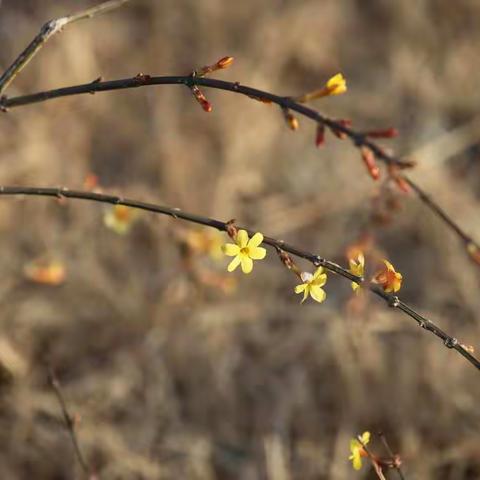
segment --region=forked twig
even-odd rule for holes
[[[385,292],[380,287],[364,281],[363,277],[359,277],[339,265],[320,256],[285,243],[284,241],[265,236],[263,242],[267,245],[274,247],[277,251],[282,250],[295,256],[308,260],[316,267],[320,266],[349,280],[365,286],[376,295],[382,298],[390,307],[398,309],[416,321],[419,326],[441,339],[446,347],[455,350],[480,371],[480,362],[458,339],[447,334],[434,323],[414,310],[396,296]],[[89,191],[70,190],[66,188],[50,187],[40,187],[0,186],[0,195],[17,195],[40,196],[86,200],[115,205],[121,205],[164,215],[227,232],[229,228],[230,223],[182,211],[178,208],[173,208],[126,198]],[[251,236],[255,233],[250,229],[245,229]]]
[[[51,20],[44,24],[36,36],[0,77],[0,96],[4,92],[19,73],[32,59],[50,38],[63,29],[67,25],[83,19],[94,17],[119,7],[130,0],[111,0],[77,13]]]

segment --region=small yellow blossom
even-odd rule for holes
[[[248,234],[245,230],[239,230],[235,238],[235,244],[228,243],[222,246],[222,249],[225,255],[235,257],[228,266],[227,270],[230,272],[234,271],[240,264],[243,272],[243,273],[247,274],[251,272],[253,268],[253,260],[260,260],[265,258],[266,254],[266,249],[259,246],[263,241],[263,234],[256,232],[250,240]]]
[[[295,98],[296,102],[303,103],[320,98],[333,95],[337,95],[345,93],[347,90],[346,80],[340,72],[329,79],[323,87],[300,96]]]
[[[47,261],[49,260],[35,260],[24,265],[24,275],[31,281],[36,283],[55,286],[60,285],[66,280],[66,270],[65,266],[61,261],[57,260]]]
[[[114,231],[118,234],[123,235],[129,232],[132,225],[138,214],[136,210],[131,208],[124,205],[115,205],[106,210],[104,217],[104,224],[109,228]]]
[[[295,293],[299,294],[303,292],[304,295],[301,303],[303,303],[309,295],[316,301],[320,303],[324,301],[326,297],[326,293],[322,288],[325,284],[327,280],[327,276],[324,272],[324,268],[320,266],[317,269],[314,274],[307,272],[301,272],[301,278],[304,283],[300,284],[295,287]]]
[[[401,273],[395,271],[395,269],[391,263],[384,259],[383,261],[385,265],[382,270],[376,273],[372,281],[374,283],[380,284],[386,293],[394,293],[400,290],[402,283],[403,278]]]
[[[359,252],[356,259],[349,259],[349,269],[350,273],[359,277],[363,277],[365,270],[365,259],[363,253]],[[360,288],[360,284],[352,281],[351,286],[354,292],[358,292]]]
[[[329,79],[325,85],[326,91],[325,95],[337,95],[345,93],[347,90],[346,80],[340,72]]]
[[[353,468],[356,470],[360,470],[362,465],[361,457],[367,456],[367,453],[364,448],[364,445],[368,444],[370,440],[370,432],[366,431],[360,436],[360,441],[356,438],[350,439],[350,450],[351,454],[348,459],[352,461]]]
[[[189,229],[185,236],[185,239],[187,244],[191,250],[199,254],[207,254],[214,260],[219,260],[222,256],[223,235],[219,231],[211,229],[210,230],[202,229]]]

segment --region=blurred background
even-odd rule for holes
[[[0,301],[0,478],[5,479],[58,479],[83,478],[47,376],[49,364],[55,371],[70,412],[74,415],[79,442],[88,465],[103,479],[376,479],[368,464],[355,473],[348,460],[350,438],[368,429],[373,433],[372,451],[386,455],[374,432],[384,431],[393,450],[401,454],[406,479],[464,480],[480,478],[480,381],[474,368],[409,319],[368,295],[353,298],[349,282],[330,274],[325,303],[304,302],[292,291],[299,281],[281,265],[272,249],[250,276],[226,273],[228,258],[216,255],[218,244],[228,239],[178,221],[141,212],[121,235],[107,207],[87,202],[2,197],[0,201]],[[355,148],[328,134],[325,148],[314,148],[315,125],[301,117],[299,131],[289,131],[278,108],[226,92],[205,90],[214,112],[205,114],[185,87],[159,86],[67,98],[15,109],[0,117],[0,184],[94,188],[246,225],[346,265],[346,251],[360,246],[370,259],[387,257],[404,276],[402,298],[467,345],[479,345],[480,269],[469,261],[458,239],[415,198],[370,179]],[[401,2],[346,0],[280,0],[228,2],[217,0],[134,0],[117,11],[72,25],[51,40],[6,92],[10,96],[95,80],[131,77],[140,72],[153,75],[187,74],[228,54],[236,58],[233,66],[215,76],[284,95],[297,95],[321,86],[332,74],[343,72],[350,86],[347,94],[318,101],[311,106],[334,118],[348,118],[360,130],[397,127],[401,136],[385,145],[420,162],[411,175],[474,237],[480,241],[479,74],[476,67],[480,45],[480,3],[474,0]],[[48,20],[90,6],[97,2],[5,0],[0,5],[0,66],[4,70]]]

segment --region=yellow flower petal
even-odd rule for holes
[[[365,431],[361,436],[360,438],[361,442],[365,445],[369,443],[371,435],[369,431]]]
[[[230,263],[227,268],[228,272],[232,272],[237,268],[241,261],[241,258],[238,254]]]
[[[241,266],[243,273],[247,274],[251,272],[253,268],[253,260],[249,257],[246,255],[242,255],[241,258]]]
[[[310,290],[310,294],[312,298],[316,301],[320,303],[324,301],[326,297],[326,294],[324,290],[317,285],[311,285]]]
[[[253,248],[257,247],[262,243],[264,238],[262,234],[258,232],[253,235],[253,236],[248,242],[248,247],[253,249]]]
[[[300,284],[295,287],[295,293],[298,294],[304,292],[307,286],[306,284]]]
[[[308,297],[310,289],[310,287],[309,285],[305,285],[304,295],[302,300],[301,301],[302,305],[304,302]]]
[[[266,249],[262,247],[253,247],[255,248],[247,247],[249,248],[248,252],[248,256],[253,259],[258,260],[264,259],[266,255]]]
[[[312,281],[312,286],[316,286],[321,287],[325,285],[327,281],[327,276],[326,274],[322,274],[320,275]]]
[[[330,95],[338,95],[343,93],[347,91],[346,81],[342,74],[338,73],[332,77],[327,81],[326,86],[329,92],[327,93]]]
[[[239,230],[235,239],[237,244],[240,248],[241,249],[246,247],[248,242],[248,235],[246,231],[244,230]]]
[[[353,468],[356,470],[360,470],[362,466],[362,462],[360,454],[358,453],[356,456],[355,454],[353,460],[352,458]]]
[[[324,270],[325,269],[321,266],[317,268],[313,275],[313,280],[317,279],[322,273],[323,275]]]
[[[384,259],[383,261],[389,271],[395,272],[395,268],[393,266],[389,261]]]
[[[222,250],[225,255],[229,256],[233,256],[238,255],[239,251],[240,253],[240,248],[239,246],[235,244],[227,243],[222,246]]]

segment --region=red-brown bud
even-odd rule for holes
[[[325,143],[325,126],[323,123],[319,123],[317,126],[315,142],[316,146],[319,147],[323,146]]]
[[[365,133],[365,136],[372,138],[392,138],[397,137],[399,133],[397,129],[393,128],[390,128],[382,130],[377,130],[369,131]]]
[[[376,163],[375,157],[374,153],[367,147],[363,146],[360,148],[361,152],[362,159],[369,173],[373,180],[378,180],[380,175],[380,171]]]
[[[233,61],[234,61],[234,57],[228,56],[224,56],[226,57],[221,58],[216,64],[217,69],[223,69],[227,68],[232,65]]]

